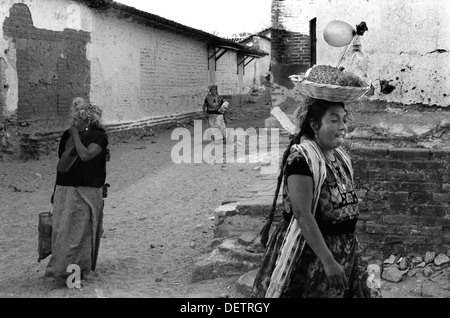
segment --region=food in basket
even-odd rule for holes
[[[306,72],[306,77],[305,79],[315,83],[328,84],[336,85],[337,81],[339,77],[342,72],[342,69],[338,69],[338,68],[326,65],[315,65]]]
[[[344,68],[338,68],[327,65],[316,65],[307,71],[305,79],[309,81],[322,84],[326,84],[342,86],[359,87],[363,87],[367,86],[365,82],[359,77],[351,72],[344,70]]]
[[[337,81],[337,85],[341,86],[360,87],[365,87],[367,86],[365,82],[359,77],[352,73],[347,71],[343,71],[339,77]]]
[[[352,102],[357,100],[363,96],[368,91],[368,87],[365,82],[361,78],[350,72],[344,70],[344,68],[339,68],[326,65],[318,65],[311,68],[304,74],[292,75],[288,77],[295,83],[297,88],[302,95],[318,99],[322,99],[334,102]]]

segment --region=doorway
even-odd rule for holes
[[[316,33],[316,18],[313,19],[309,21],[310,50],[310,67],[311,67],[316,64],[316,44],[317,40]]]

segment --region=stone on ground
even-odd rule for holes
[[[425,277],[429,277],[433,274],[434,274],[435,271],[429,266],[426,266],[423,270],[423,274]]]
[[[254,281],[258,272],[258,269],[254,269],[246,273],[239,278],[236,284],[236,287],[239,292],[246,297],[250,297]]]
[[[433,262],[434,258],[436,257],[436,253],[434,252],[428,252],[430,251],[426,252],[424,261],[428,264],[429,263]]]
[[[191,280],[195,282],[222,277],[239,276],[257,267],[262,256],[262,253],[252,245],[246,246],[239,244],[238,239],[234,238],[225,239],[219,246],[209,253],[201,257],[195,265],[194,268]]]
[[[401,281],[403,277],[403,273],[395,267],[387,267],[383,269],[382,278],[388,281],[396,283]]]
[[[405,270],[409,267],[407,259],[404,256],[399,262],[399,269],[401,270]]]
[[[389,255],[391,256],[382,263],[386,264],[390,264],[388,265],[394,264],[395,264],[395,263],[397,260],[397,256],[395,255]]]
[[[450,262],[450,258],[445,254],[441,253],[434,259],[434,263],[438,266],[440,266],[449,262]]]

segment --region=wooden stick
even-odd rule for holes
[[[353,44],[354,41],[356,36],[353,36],[353,37],[350,43],[347,47],[345,51],[342,55],[338,63],[337,64],[336,68],[339,68],[339,66],[343,60],[349,49]]]

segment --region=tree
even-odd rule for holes
[[[232,34],[233,39],[234,38],[246,38],[254,34],[255,33],[247,32],[239,32],[237,35],[236,33]]]

